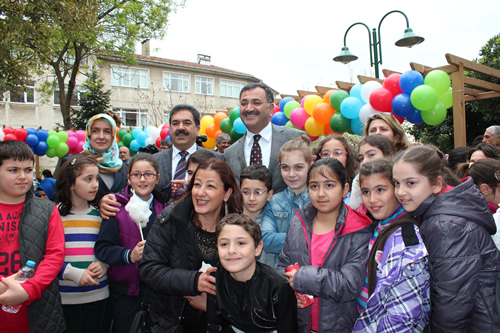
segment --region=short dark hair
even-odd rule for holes
[[[203,161],[216,157],[214,153],[212,151],[204,149],[200,149],[195,152],[189,156],[186,166],[187,169],[190,165],[192,163],[200,164]]]
[[[239,98],[241,101],[241,96],[244,91],[252,90],[256,88],[261,88],[265,90],[266,98],[268,103],[274,103],[274,95],[270,87],[262,83],[250,83],[246,85],[241,89]]]
[[[393,164],[391,160],[384,158],[375,160],[366,163],[361,166],[359,173],[359,180],[360,186],[364,179],[373,175],[379,174],[392,183],[393,181],[392,171],[393,169]],[[371,137],[370,135],[366,138]]]
[[[465,163],[467,162],[467,158],[468,152],[470,148],[468,147],[458,147],[450,151],[447,160],[447,166],[454,172],[458,171],[457,170],[457,166],[461,163]]]
[[[35,158],[32,149],[25,143],[21,141],[13,140],[9,140],[0,142],[0,167],[4,160],[12,159],[15,161],[20,161],[31,160],[34,164]]]
[[[474,181],[477,187],[484,183],[488,185],[492,189],[493,193],[496,193],[496,189],[500,182],[495,176],[496,172],[500,171],[500,161],[495,159],[488,158],[482,159],[473,164],[470,168],[468,174]]]
[[[43,177],[46,178],[53,178],[53,175],[51,171],[47,169],[45,169],[42,173]]]
[[[363,144],[367,144],[373,147],[375,147],[381,150],[384,156],[384,157],[391,158],[396,154],[396,150],[393,142],[387,137],[383,135],[379,134],[373,134],[375,135],[370,135],[363,138],[358,147],[358,151]]]
[[[500,157],[500,150],[498,149],[494,146],[490,144],[484,143],[480,143],[475,147],[469,150],[467,157],[467,161],[470,161],[470,159],[473,153],[477,151],[482,151],[487,158],[499,159]]]
[[[255,243],[255,248],[260,244],[262,236],[260,227],[258,223],[253,219],[245,215],[236,213],[231,213],[233,214],[229,214],[223,218],[221,220],[217,225],[216,230],[216,238],[218,239],[219,235],[223,228],[227,225],[234,225],[242,227],[247,233],[251,236]]]
[[[311,174],[314,172],[319,172],[323,176],[328,179],[332,176],[337,179],[344,189],[347,182],[346,172],[343,164],[339,160],[332,158],[325,158],[316,161],[309,170],[307,176],[307,184],[309,185]]]
[[[131,171],[134,164],[140,161],[145,161],[150,163],[155,170],[158,175],[159,171],[159,162],[157,158],[153,155],[148,153],[140,153],[136,155],[128,162],[127,166],[129,175]]]
[[[169,121],[170,125],[172,121],[172,117],[178,112],[186,110],[187,111],[191,112],[194,122],[196,126],[200,126],[200,114],[198,110],[193,106],[188,104],[178,104],[171,109],[169,116]]]
[[[264,182],[267,189],[269,192],[272,188],[272,175],[268,168],[263,165],[253,164],[243,169],[240,175],[240,187],[245,179],[254,180],[258,180]]]
[[[170,149],[172,146],[172,141],[167,139],[162,140],[160,142],[160,146],[163,145],[168,146]]]

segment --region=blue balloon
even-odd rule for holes
[[[423,120],[421,116],[421,111],[417,109],[415,109],[413,113],[407,116],[406,119],[407,120],[413,124],[420,124],[424,121]]]
[[[416,111],[415,107],[411,103],[410,95],[406,94],[407,93],[403,93],[395,96],[392,102],[392,110],[394,114],[395,115],[399,117],[405,118]]]
[[[148,138],[149,137],[147,133],[143,131],[142,131],[137,135],[136,139],[138,143],[139,143],[141,147],[143,147],[145,146],[145,142]]]
[[[363,132],[364,124],[361,122],[359,118],[355,118],[351,120],[351,128],[353,133],[360,136],[364,133]]]
[[[272,123],[278,126],[285,126],[286,124],[289,120],[284,113],[285,112],[276,112],[273,116],[272,114],[271,121]]]
[[[48,149],[49,148],[46,142],[47,141],[39,141],[35,148],[35,153],[39,156],[44,156]]]
[[[359,118],[359,112],[363,104],[360,99],[351,96],[344,99],[341,104],[340,107],[341,114],[346,118],[351,119]]]
[[[38,136],[35,134],[28,134],[28,135],[25,140],[26,143],[31,147],[36,147],[39,142]]]
[[[46,141],[49,135],[48,131],[45,130],[45,129],[42,129],[38,130],[36,134],[37,134],[39,141]],[[41,156],[43,155],[38,155]],[[44,153],[45,155],[45,152]]]
[[[26,130],[28,134],[35,134],[36,136],[37,130],[33,128],[27,128]]]
[[[291,97],[286,97],[282,99],[279,104],[279,107],[281,111],[284,111],[284,108],[287,102],[288,103],[289,101],[293,101],[295,100]]]
[[[361,89],[363,86],[363,84],[361,83],[353,86],[350,90],[350,96],[353,97],[357,98],[362,101],[363,101],[361,95]]]
[[[233,129],[234,129],[236,133],[240,134],[244,134],[245,133],[247,129],[245,125],[241,119],[242,118],[237,118],[233,123]]]
[[[136,128],[132,130],[132,135],[134,139],[137,139],[138,135],[142,132],[144,131],[140,128]]]
[[[424,79],[422,75],[418,72],[414,70],[410,70],[402,74],[400,78],[399,85],[402,91],[407,94],[411,95],[411,93],[413,89],[420,85],[424,85]]]
[[[166,140],[170,140],[171,142],[171,139],[170,134],[165,137]]]
[[[130,144],[130,149],[136,152],[138,151],[141,146],[137,140],[135,138]]]

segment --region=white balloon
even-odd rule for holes
[[[150,136],[154,139],[155,139],[159,137],[161,132],[160,128],[153,127],[153,130],[152,128]]]
[[[4,131],[3,133],[3,129],[0,129],[0,141],[3,141],[5,136]]]
[[[369,103],[369,100],[371,93],[376,89],[384,87],[379,82],[375,81],[369,81],[364,84],[363,85],[361,89],[361,96],[363,100],[367,103]]]
[[[156,140],[151,137],[148,137],[145,141],[145,146],[152,144],[156,144],[155,143]]]
[[[148,126],[145,130],[145,131],[147,134],[147,135],[151,137],[152,136],[151,133],[154,128],[155,130],[155,127],[153,126]]]
[[[379,113],[368,103],[362,106],[359,113],[359,118],[361,122],[361,123],[366,124],[367,121],[370,116],[376,113]]]

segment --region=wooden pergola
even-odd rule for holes
[[[419,72],[425,77],[428,73],[434,70],[441,70],[449,74],[452,81],[453,99],[454,147],[466,146],[466,121],[465,104],[466,102],[500,97],[500,85],[494,83],[465,76],[465,71],[471,71],[489,76],[500,80],[500,71],[451,54],[445,54],[448,64],[438,67],[431,67],[411,62],[409,67]],[[315,87],[316,91],[308,91],[298,90],[296,95],[280,95],[284,98],[291,97],[300,102],[304,96],[315,94],[321,97],[329,90],[342,90],[349,92],[351,88],[356,83],[351,83],[340,81],[335,81],[338,88],[319,86]],[[365,83],[369,81],[376,81],[383,83],[384,80],[366,76],[358,75],[358,79],[360,83]],[[381,70],[385,77],[398,72],[386,69]]]

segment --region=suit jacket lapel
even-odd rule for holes
[[[272,135],[271,150],[269,168],[272,172],[278,168],[278,159],[279,151],[281,147],[285,142],[280,127],[276,126],[273,123],[272,128]]]
[[[237,157],[239,161],[241,167],[240,171],[241,171],[247,167],[246,161],[245,158],[245,154],[244,150],[245,148],[245,144],[247,133],[245,132],[244,136],[240,138],[237,142],[238,144],[239,142],[239,146],[235,147],[237,148]]]

